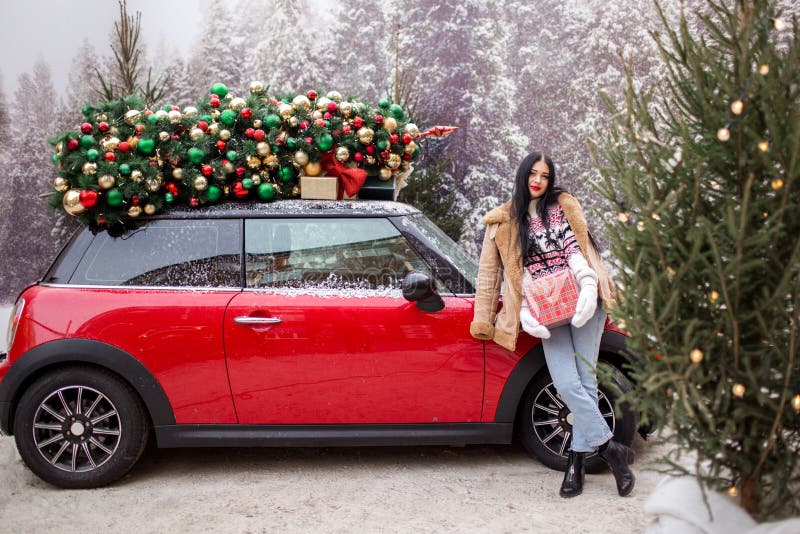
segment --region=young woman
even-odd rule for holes
[[[635,478],[628,465],[633,462],[633,452],[629,447],[612,440],[613,435],[598,408],[596,365],[606,317],[603,305],[609,305],[614,299],[613,286],[596,249],[580,206],[575,198],[556,186],[555,166],[550,158],[534,152],[524,158],[518,169],[511,200],[484,216],[487,227],[480,259],[474,315],[470,330],[475,338],[494,341],[510,350],[514,350],[520,326],[529,334],[541,339],[548,368],[556,389],[573,414],[573,431],[567,466],[560,492],[561,497],[572,497],[581,494],[584,481],[584,460],[587,453],[596,452],[612,469],[620,496],[626,496],[633,490]],[[566,267],[574,273],[580,289],[575,313],[570,324],[548,329],[533,318],[523,295],[522,286],[557,269]],[[504,304],[500,312],[496,313],[501,286]]]

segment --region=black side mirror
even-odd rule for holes
[[[432,279],[426,272],[415,270],[408,273],[403,281],[402,290],[404,298],[412,302],[416,302],[417,307],[422,311],[431,312],[436,312],[441,310],[445,307],[443,299],[436,291],[434,283]]]

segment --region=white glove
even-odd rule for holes
[[[538,322],[532,315],[527,305],[523,304],[520,313],[520,320],[523,330],[532,336],[542,339],[547,339],[551,336],[549,330]]]
[[[580,289],[579,295],[574,316],[571,321],[571,324],[578,328],[583,327],[594,314],[597,308],[597,300],[598,296],[597,283],[597,274],[588,264],[588,263],[581,253],[576,253],[569,257],[568,263],[575,276]]]

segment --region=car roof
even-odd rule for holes
[[[178,206],[148,219],[204,219],[282,217],[308,217],[344,216],[359,217],[394,216],[411,215],[421,213],[417,208],[400,202],[369,200],[323,200],[287,199],[267,203],[249,202],[225,202],[200,208],[191,208],[187,206]]]

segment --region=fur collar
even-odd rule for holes
[[[511,218],[511,200],[510,200],[500,206],[489,211],[483,218],[483,222],[488,225],[491,224],[508,222]],[[574,210],[576,206],[580,209],[575,199],[568,193],[561,193],[558,198],[558,201],[566,211],[570,211]],[[567,214],[569,219],[569,214]]]

